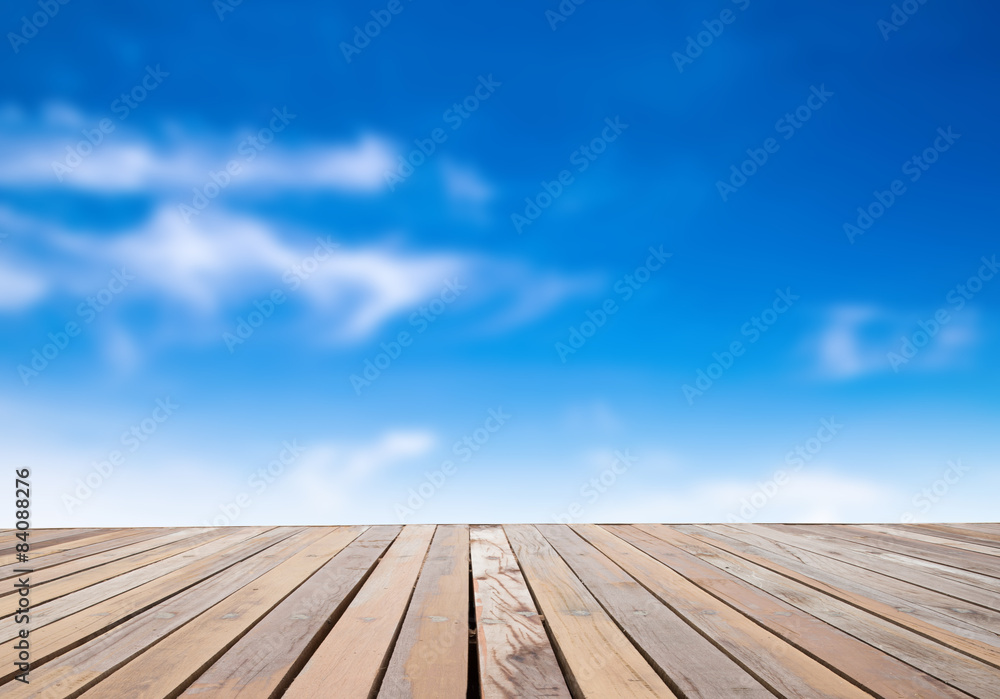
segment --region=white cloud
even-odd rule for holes
[[[285,519],[296,522],[324,523],[329,521],[329,515],[323,513],[356,511],[360,493],[387,470],[406,461],[426,455],[438,441],[433,433],[419,430],[389,430],[371,444],[347,445],[323,444],[311,449],[290,471],[287,477],[274,487],[274,492],[265,493],[266,498],[261,509],[268,510],[260,521],[270,521],[275,517],[273,507],[286,507]]]
[[[489,201],[494,195],[493,189],[477,172],[470,168],[457,165],[446,160],[442,162],[441,169],[446,192],[453,200],[479,204]]]
[[[321,256],[328,257],[311,269],[299,288],[293,290],[286,274],[315,254],[318,243],[310,238],[307,244],[292,244],[277,237],[271,228],[257,219],[210,213],[188,225],[182,222],[173,210],[161,209],[146,227],[108,243],[96,238],[62,238],[81,252],[110,266],[120,261],[138,277],[137,286],[188,304],[203,315],[250,303],[275,289],[307,299],[315,311],[328,318],[326,338],[335,341],[353,341],[367,338],[392,316],[410,309],[434,295],[447,277],[467,271],[470,261],[453,255],[434,253],[408,253],[380,246],[353,247],[342,245],[331,251],[320,249]]]
[[[829,311],[829,319],[819,338],[818,347],[818,359],[821,372],[831,378],[848,378],[888,368],[884,350],[872,347],[863,341],[861,334],[865,326],[886,321],[886,314],[882,310],[873,306],[838,306]]]
[[[0,311],[13,311],[28,307],[38,302],[46,295],[49,285],[43,276],[39,274],[20,267],[15,267],[5,261],[0,261]]]
[[[344,475],[352,479],[365,478],[400,460],[426,454],[434,445],[436,440],[433,434],[425,431],[403,431],[397,430],[385,433],[375,444],[362,446],[348,453],[344,461]]]
[[[155,202],[148,218],[123,230],[86,230],[0,206],[0,227],[12,233],[2,242],[21,257],[16,268],[9,263],[0,268],[0,312],[24,309],[59,294],[81,300],[106,284],[112,270],[124,267],[138,278],[105,315],[115,316],[132,304],[152,300],[163,312],[155,317],[160,339],[183,338],[200,343],[236,325],[236,316],[253,310],[252,304],[275,290],[290,291],[282,276],[313,253],[316,235],[327,236],[327,231],[291,230],[287,225],[229,211],[218,198],[184,223],[177,205],[192,203],[192,187],[209,182],[209,172],[224,172],[227,160],[241,160],[241,172],[231,177],[229,188],[255,188],[253,192],[322,189],[371,194],[383,190],[383,173],[392,166],[396,146],[376,134],[363,134],[352,142],[297,145],[295,138],[277,138],[248,162],[237,147],[247,133],[225,136],[186,133],[169,127],[140,131],[110,116],[115,126],[61,185],[51,167],[102,118],[61,104],[51,104],[29,119],[17,105],[7,104],[0,112],[5,128],[0,140],[0,188],[79,188],[104,194],[144,193]],[[447,280],[456,278],[469,289],[451,308],[478,306],[488,310],[475,316],[478,331],[500,332],[542,317],[570,297],[592,291],[600,280],[538,269],[526,264],[451,250],[415,251],[391,244],[382,238],[352,245],[344,243],[294,291],[296,312],[282,314],[286,322],[308,319],[311,340],[329,343],[351,343],[373,337],[391,319],[412,312],[436,296]],[[472,169],[441,160],[445,192],[452,205],[481,215],[494,190]],[[106,351],[134,366],[142,360],[135,348],[149,346],[148,338],[140,333],[127,337],[120,333],[105,340]],[[184,330],[162,326],[164,315]]]
[[[606,279],[600,274],[568,274],[538,272],[522,264],[498,260],[482,261],[477,270],[476,284],[487,289],[498,289],[507,292],[508,302],[503,310],[491,316],[482,323],[481,330],[486,333],[500,333],[517,326],[526,324],[544,316],[572,297],[595,294],[606,288]]]
[[[427,430],[391,428],[367,441],[344,440],[301,443],[303,451],[259,493],[256,484],[264,481],[249,479],[275,455],[270,452],[247,464],[200,462],[197,457],[178,458],[153,453],[158,449],[144,447],[134,455],[126,453],[126,462],[68,511],[62,496],[79,497],[80,480],[94,472],[92,463],[79,449],[35,444],[5,445],[3,457],[32,468],[33,478],[41,494],[34,502],[35,525],[44,527],[119,526],[201,526],[230,509],[242,493],[251,501],[230,523],[238,525],[291,524],[328,524],[349,521],[371,523],[373,516],[367,490],[384,491],[382,479],[396,467],[426,455],[436,444],[436,436]],[[190,484],[196,481],[200,486],[192,491]]]
[[[113,324],[104,335],[104,353],[109,365],[114,367],[122,374],[127,375],[133,373],[142,362],[143,354],[133,336],[122,326],[118,324]]]
[[[43,292],[67,294],[81,298],[106,285],[112,270],[124,270],[135,278],[108,314],[138,301],[149,301],[183,311],[184,331],[172,334],[198,343],[206,338],[220,339],[223,326],[231,331],[238,315],[253,311],[253,304],[279,289],[304,310],[310,321],[310,340],[329,343],[354,343],[374,336],[390,319],[411,313],[437,296],[450,279],[467,287],[453,307],[489,306],[486,320],[476,319],[493,332],[531,321],[547,313],[569,297],[592,290],[594,280],[537,270],[525,264],[447,251],[413,251],[389,242],[342,245],[332,236],[285,230],[280,236],[276,225],[257,218],[234,214],[222,208],[210,208],[186,225],[175,209],[164,205],[138,226],[114,236],[71,229],[43,222],[35,224],[35,241],[50,248],[38,264],[26,263],[0,281],[10,287],[7,306],[21,308],[41,300]]]
[[[224,173],[229,162],[237,162],[240,170],[231,177],[227,189],[254,187],[333,190],[351,193],[374,193],[384,188],[383,172],[392,167],[395,150],[388,140],[372,134],[364,134],[352,142],[311,144],[299,147],[281,141],[282,133],[261,149],[248,145],[247,134],[209,138],[180,133],[154,141],[112,119],[116,130],[103,135],[95,147],[86,142],[80,127],[93,132],[101,117],[84,118],[67,106],[50,106],[43,131],[12,133],[0,142],[0,184],[12,187],[52,187],[85,189],[104,193],[135,192],[182,193],[187,201],[192,197],[191,189],[210,183],[210,173]],[[72,166],[57,175],[53,163]],[[69,151],[86,153],[76,161]]]
[[[387,141],[372,135],[366,135],[350,146],[312,147],[306,152],[278,151],[270,158],[262,158],[257,167],[249,168],[246,180],[253,182],[261,182],[270,186],[280,185],[292,188],[312,186],[350,191],[375,191],[384,188],[384,173],[393,166],[394,152]]]
[[[892,372],[894,367],[887,355],[891,352],[900,354],[904,337],[911,339],[922,329],[918,321],[932,322],[936,309],[924,309],[917,313],[908,313],[870,305],[837,305],[827,311],[823,327],[808,348],[814,354],[817,374],[826,379],[847,380],[870,374]],[[958,310],[949,309],[949,319],[911,359],[899,367],[899,371],[926,370],[945,370],[954,368],[967,357],[969,350],[979,341],[978,318],[976,311],[969,309]]]
[[[618,496],[613,488],[585,512],[587,521],[682,522],[726,522],[740,520],[756,522],[817,522],[898,520],[905,501],[905,492],[876,481],[830,470],[813,470],[792,475],[788,483],[775,489],[773,496],[765,498],[757,494],[763,492],[761,485],[767,479],[704,479],[681,487],[640,492],[632,488]],[[623,477],[623,491],[628,485],[627,474]]]

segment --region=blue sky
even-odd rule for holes
[[[0,119],[0,443],[5,462],[33,469],[35,526],[488,521],[805,521],[996,520],[998,387],[996,188],[998,179],[996,8],[973,2],[846,2],[823,8],[787,2],[547,3],[520,8],[492,2],[457,9],[419,1],[224,5],[204,1],[161,6],[12,3],[2,12]]]

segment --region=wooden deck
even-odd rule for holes
[[[4,649],[0,697],[175,697],[401,698],[522,697],[1000,697],[1000,525],[583,525],[450,525],[34,530],[28,564],[16,563],[13,532],[6,531],[0,547],[0,636]],[[30,685],[14,680],[17,592],[15,569],[27,566],[30,572]]]

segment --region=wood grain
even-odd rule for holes
[[[935,590],[965,602],[969,602],[1000,612],[1000,595],[962,581],[950,579],[944,566],[934,566],[928,563],[927,567],[918,567],[917,561],[886,552],[883,556],[867,547],[852,545],[844,540],[832,543],[821,535],[761,525],[746,525],[748,531],[808,551],[849,563],[860,568],[881,573],[890,577],[910,582],[930,590]]]
[[[880,532],[846,525],[836,527],[824,526],[818,528],[823,534],[840,539],[871,546],[875,548],[956,568],[960,571],[972,571],[993,580],[978,581],[990,589],[994,589],[1000,586],[1000,560],[996,556],[968,550],[959,550],[937,543],[921,541],[909,541]]]
[[[260,551],[199,584],[134,616],[87,643],[68,651],[33,671],[30,685],[12,688],[3,696],[15,699],[43,696],[61,697],[72,696],[91,686],[151,647],[163,638],[259,577],[322,536],[323,531],[294,528],[279,528],[272,531],[271,540],[259,540]]]
[[[915,531],[901,526],[871,525],[857,525],[858,529],[886,534],[892,537],[937,544],[957,549],[976,552],[991,556],[1000,557],[1000,548],[992,547],[964,541],[960,539],[928,534],[917,530]]]
[[[281,528],[259,534],[233,546],[223,546],[220,551],[217,542],[199,548],[187,565],[125,592],[115,595],[77,611],[47,625],[41,633],[36,633],[32,645],[32,659],[36,666],[93,638],[124,620],[132,617],[228,568],[246,558],[254,555],[290,534]],[[14,672],[9,672],[0,678],[0,682],[6,681]]]
[[[941,524],[787,525],[419,525],[31,530],[31,573],[12,573],[18,564],[0,565],[0,640],[6,646],[23,627],[11,615],[22,596],[14,585],[26,577],[31,581],[31,684],[16,682],[13,662],[0,667],[0,696],[13,699],[79,697],[185,697],[401,699],[647,697],[794,699],[939,697],[1000,699],[1000,525],[989,523]],[[0,552],[14,553],[15,530],[1,531]]]
[[[173,565],[183,565],[186,561],[182,555],[200,545],[231,536],[234,542],[250,536],[245,532],[232,531],[228,534],[220,531],[206,531],[197,535],[178,538],[165,545],[125,556],[117,557],[103,565],[91,567],[73,576],[60,576],[50,582],[48,572],[41,571],[33,577],[32,603],[41,610],[46,610],[45,603],[117,578],[116,583],[105,587],[122,590],[121,584],[126,582],[140,584],[159,576],[161,572],[171,570]],[[139,571],[163,560],[162,565]],[[138,572],[132,575],[125,575],[134,571]]]
[[[45,626],[120,594],[161,578],[165,575],[183,568],[200,557],[222,551],[258,534],[261,530],[240,530],[227,533],[218,531],[205,532],[205,539],[194,537],[194,544],[189,544],[174,555],[138,569],[105,580],[103,576],[88,580],[90,584],[44,604],[39,604],[32,612],[32,622],[35,629]],[[14,638],[18,630],[13,617],[8,617],[0,621],[0,643]],[[40,596],[45,596],[45,587],[41,587]],[[59,580],[51,585],[60,586]]]
[[[777,553],[756,547],[747,541],[754,542],[753,535],[743,535],[748,541],[724,536],[714,527],[676,527],[698,541],[743,558],[817,590],[834,599],[841,600],[968,655],[1000,669],[1000,651],[989,643],[995,639],[996,635],[978,634],[984,640],[977,640],[949,630],[954,620],[927,608],[916,608],[913,604],[913,595],[906,598],[884,593],[875,587],[866,587],[856,584],[857,575],[848,570],[846,577],[826,573],[822,567],[830,560],[820,557],[819,565],[811,567],[794,558],[786,558]],[[914,586],[910,590],[902,589],[901,594],[927,592]],[[881,578],[886,582],[891,582],[889,578]]]
[[[554,647],[561,660],[568,684],[575,695],[605,699],[633,697],[672,697],[676,696],[626,637],[537,529],[530,525],[506,525],[504,529],[533,596],[545,618],[545,622],[551,631]]]
[[[765,687],[663,604],[613,562],[567,527],[560,525],[537,525],[539,529],[575,573],[675,692],[688,699],[730,696],[758,699],[774,697]]]
[[[196,533],[194,529],[171,529],[167,530],[142,530],[61,552],[31,558],[29,567],[35,572],[36,579],[48,581],[74,573],[141,551],[147,550],[191,536]],[[18,576],[12,571],[25,567],[19,563],[7,566],[0,567],[0,581]]]
[[[545,697],[569,699],[570,694],[541,619],[501,526],[481,526],[471,528],[471,562],[476,613],[479,678],[482,699],[515,699],[521,697]]]
[[[436,527],[429,525],[407,525],[391,545],[382,560],[333,629],[312,655],[301,672],[293,681],[284,695],[285,699],[308,699],[331,695],[331,678],[336,678],[336,695],[343,699],[367,699],[376,690],[383,664],[387,660]]]
[[[760,681],[782,697],[867,697],[871,696],[778,636],[760,626],[649,555],[598,525],[573,525],[574,529],[615,562],[663,602],[750,672]]]
[[[400,526],[376,526],[367,530],[333,558],[280,603],[188,687],[184,696],[222,696],[243,699],[270,697],[282,692],[338,618],[352,595],[399,532]]]
[[[828,666],[851,678],[876,696],[900,698],[919,696],[961,697],[962,693],[934,678],[939,676],[955,687],[981,694],[989,687],[993,669],[903,628],[891,624],[864,611],[828,597],[797,582],[786,579],[774,572],[698,542],[665,526],[636,525],[637,530],[654,533],[677,548],[680,555],[672,554],[669,565],[767,628],[775,631]],[[734,578],[753,587],[733,583]]]
[[[378,694],[379,699],[465,699],[468,681],[469,621],[469,533],[467,525],[439,525],[436,531],[407,610],[403,624],[392,651],[392,655]]]
[[[264,615],[313,573],[364,531],[359,527],[337,527],[251,583],[241,588],[159,643],[157,653],[140,655],[80,696],[90,699],[111,699],[122,697],[133,699],[174,696],[195,678]]]

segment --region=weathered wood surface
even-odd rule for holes
[[[17,682],[13,643],[18,638],[15,530],[0,531],[0,640],[7,655],[0,671],[0,697],[176,697],[430,699],[549,697],[656,697],[765,699],[769,697],[1000,697],[1000,525],[966,524],[775,525],[541,524],[35,530],[31,534],[31,684]]]
[[[505,534],[501,526],[474,526],[471,535],[471,558],[476,614],[479,678],[482,695],[510,699],[527,696],[569,699],[570,694],[545,630],[542,619],[528,589]]]

